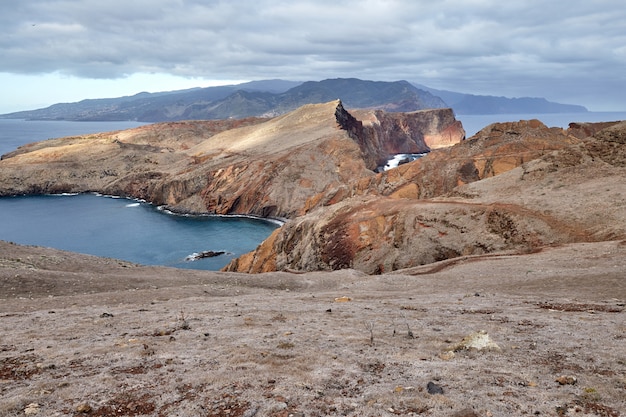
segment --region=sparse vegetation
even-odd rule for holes
[[[626,244],[612,243],[566,246],[517,257],[493,257],[449,265],[430,274],[370,277],[347,270],[314,275],[284,274],[246,275],[122,266],[115,261],[0,243],[0,259],[32,259],[37,261],[17,293],[8,291],[16,272],[8,266],[0,267],[0,411],[0,417],[24,416],[27,408],[38,415],[133,416],[165,417],[175,415],[222,416],[354,415],[363,416],[423,415],[505,415],[532,414],[572,416],[617,416],[624,407],[624,362],[621,318],[626,297],[616,299],[614,268],[626,268]],[[465,337],[483,328],[502,350],[453,349]],[[535,278],[545,261],[550,263],[552,275],[566,264],[566,274]],[[75,279],[49,296],[43,289],[59,278]],[[427,383],[432,381],[444,391],[430,395]],[[576,377],[577,383],[560,385],[556,378]],[[106,284],[93,293],[94,282]],[[541,307],[568,306],[563,309]]]

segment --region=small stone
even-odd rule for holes
[[[479,415],[473,410],[469,408],[465,408],[453,414],[452,417],[479,417]]]
[[[478,331],[467,336],[459,343],[454,346],[452,350],[456,352],[457,351],[468,350],[476,350],[480,351],[485,350],[501,351],[501,349],[490,337],[485,331]]]
[[[334,302],[348,302],[353,300],[351,298],[346,296],[341,296],[343,297],[339,297],[335,298]]]
[[[577,383],[577,378],[574,376],[565,375],[558,377],[555,381],[559,383],[561,385],[573,385]]]
[[[39,413],[40,409],[39,406],[40,408],[39,404],[35,403],[31,403],[27,405],[24,410],[25,415],[29,416],[30,415],[35,415]]]
[[[431,381],[427,383],[427,390],[429,394],[442,394],[442,396],[444,392],[442,387],[438,385]]]
[[[445,351],[447,352],[442,352],[439,354],[439,358],[446,361],[453,359],[455,357],[455,353],[452,351]]]
[[[75,409],[77,413],[89,413],[92,411],[92,407],[87,403],[82,403],[78,405]]]
[[[276,409],[279,410],[284,410],[288,408],[288,404],[284,402],[277,402],[276,405]]]

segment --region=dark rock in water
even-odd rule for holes
[[[187,261],[193,261],[205,258],[209,258],[218,256],[228,253],[225,251],[216,251],[206,250],[208,251],[203,251],[198,253],[194,253],[190,255],[189,255],[184,259]]]
[[[442,396],[444,392],[442,387],[438,385],[431,381],[427,383],[427,390],[429,394],[442,394]]]

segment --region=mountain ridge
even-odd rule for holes
[[[252,117],[272,117],[289,112],[305,104],[321,103],[339,99],[349,108],[366,108],[400,112],[449,107],[459,114],[540,113],[587,112],[585,107],[550,102],[543,98],[512,98],[489,96],[481,96],[435,89],[402,80],[394,82],[362,80],[354,78],[338,78],[319,81],[297,82],[277,79],[247,82],[242,84],[169,91],[153,93],[141,92],[134,95],[114,98],[87,99],[72,103],[58,103],[45,108],[2,114],[0,118],[13,118],[37,120],[102,121],[122,121],[131,120],[145,122],[192,120],[209,120]]]
[[[431,88],[420,84],[414,83],[415,86],[441,98],[454,109],[457,114],[477,115],[480,114],[502,114],[525,113],[583,113],[589,111],[584,106],[571,104],[566,104],[551,102],[544,98],[540,97],[515,97],[511,98],[502,96],[481,95],[469,94]]]

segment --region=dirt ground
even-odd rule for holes
[[[501,254],[459,258],[391,274],[370,276],[351,270],[300,274],[278,273],[251,275],[136,266],[125,262],[0,242],[0,413],[1,417],[30,415],[49,416],[381,416],[404,415],[449,416],[618,416],[626,414],[626,241],[564,245],[525,255]]]

